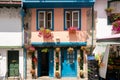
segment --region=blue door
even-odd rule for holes
[[[64,49],[66,48],[62,49],[61,54],[61,73],[62,77],[76,77],[77,75],[77,61],[76,63],[77,51],[75,50],[74,49],[73,54],[68,54],[67,49],[68,48]]]

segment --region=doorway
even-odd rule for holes
[[[48,76],[49,74],[49,53],[47,52],[41,52],[41,76]]]
[[[8,51],[8,77],[14,77],[12,76],[16,77],[14,76],[19,76],[19,51],[15,51],[17,50],[13,51]]]

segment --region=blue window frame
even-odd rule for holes
[[[80,29],[81,23],[80,25],[81,21],[80,22],[81,18],[80,13],[81,15],[80,11],[81,13],[80,9],[65,9],[64,12],[64,29],[66,30],[70,27],[77,27],[77,29]]]
[[[37,30],[38,30],[42,27],[53,30],[54,26],[54,10],[50,9],[45,10],[47,9],[42,10],[44,9],[38,9],[37,12]]]

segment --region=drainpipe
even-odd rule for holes
[[[26,65],[27,67],[26,62],[26,49],[24,45],[24,17],[25,13],[23,7],[23,2],[21,5],[21,11],[22,23],[22,42],[23,54],[23,67],[24,65],[23,70],[24,74],[23,72],[23,78],[26,79]]]
[[[93,43],[94,39],[94,4],[92,7],[92,38],[91,45],[92,43],[91,48],[91,54],[92,52],[93,47],[94,41]]]

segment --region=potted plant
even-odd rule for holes
[[[76,33],[77,29],[76,27],[69,27],[68,29],[69,33]]]
[[[81,78],[84,78],[84,71],[82,70],[80,70],[79,74]]]
[[[55,73],[55,77],[58,78],[60,78],[60,74],[59,71],[56,71]]]
[[[60,52],[60,48],[57,47],[55,50],[57,51],[55,52]]]
[[[40,28],[38,36],[40,37],[43,36],[43,38],[48,39],[54,38],[53,37],[50,29],[42,28]]]
[[[110,16],[112,12],[114,9],[110,7],[105,9],[107,15]]]
[[[120,33],[120,20],[118,20],[112,23],[112,31],[114,31],[116,33]]]
[[[74,49],[71,47],[70,47],[67,49],[68,53],[71,53],[69,54],[73,53]]]

